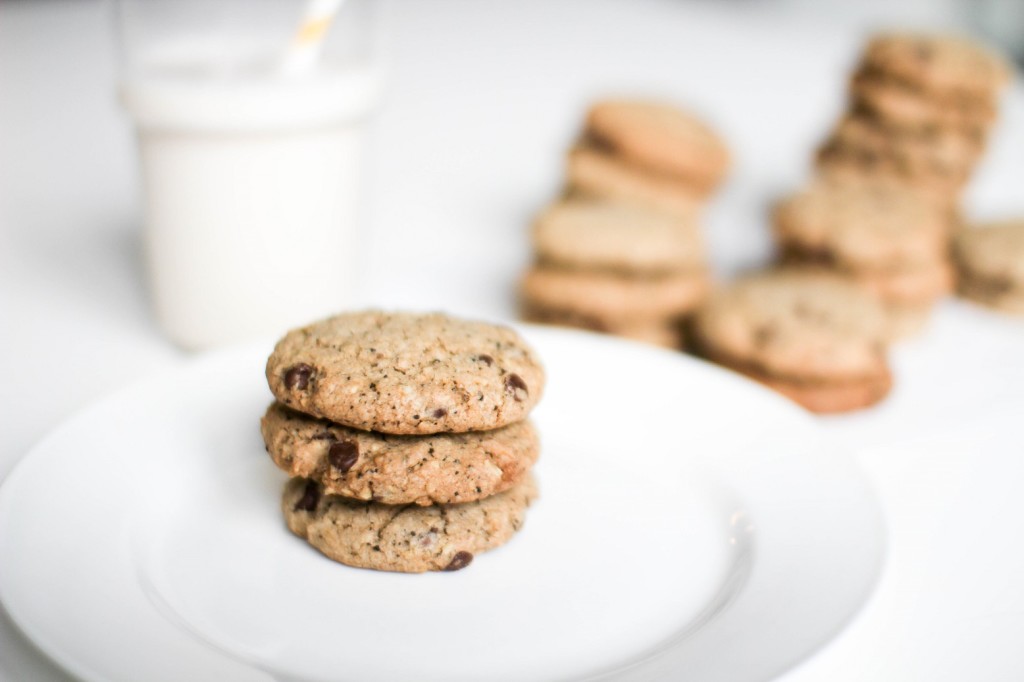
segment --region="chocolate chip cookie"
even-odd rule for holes
[[[886,320],[879,302],[839,275],[818,272],[781,270],[748,276],[713,294],[693,317],[691,345],[697,354],[754,378],[818,413],[839,412],[865,407],[882,399],[891,388],[891,376],[886,356]]]
[[[471,502],[504,491],[522,480],[539,455],[538,435],[528,420],[489,431],[413,436],[390,435],[357,430],[298,413],[276,402],[268,409],[261,423],[263,439],[274,462],[291,476],[313,479],[319,483],[324,493],[389,504],[413,504],[423,505]]]
[[[276,346],[267,363],[266,376],[273,395],[284,405],[303,413],[357,429],[393,434],[426,434],[495,429],[524,419],[543,394],[545,374],[534,352],[515,331],[507,327],[453,318],[442,314],[419,314],[372,311],[342,314],[289,332]]]
[[[506,543],[523,525],[527,507],[536,496],[536,487],[532,477],[527,477],[511,489],[479,501],[453,505],[420,506],[416,505],[393,505],[360,501],[338,495],[326,495],[318,482],[302,478],[291,479],[286,486],[282,501],[282,508],[288,528],[329,558],[350,566],[380,570],[412,573],[459,570],[469,565],[475,555]]]

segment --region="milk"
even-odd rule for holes
[[[354,65],[333,71],[328,65],[308,75],[288,79],[255,60],[247,68],[217,69],[215,60],[196,60],[197,50],[178,51],[190,59],[161,58],[156,66],[122,82],[121,97],[137,126],[144,194],[145,251],[155,311],[161,325],[174,342],[193,350],[265,335],[279,335],[289,328],[347,308],[353,303],[358,256],[360,209],[367,116],[380,96],[380,76],[373,68]]]

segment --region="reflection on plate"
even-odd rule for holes
[[[418,680],[623,679],[766,680],[806,656],[838,630],[866,598],[881,560],[882,538],[876,505],[849,457],[824,445],[810,417],[754,384],[684,356],[578,332],[525,328],[549,370],[549,389],[535,416],[544,444],[536,472],[542,493],[519,534],[508,545],[479,556],[466,571],[406,576],[353,569],[331,562],[285,531],[278,506],[284,478],[264,453],[256,424],[269,399],[261,374],[268,347],[220,353],[125,391],[73,419],[34,449],[0,490],[0,599],[27,634],[60,663],[83,678],[100,680],[267,679],[263,672],[294,679]]]

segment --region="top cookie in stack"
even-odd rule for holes
[[[290,332],[276,346],[266,365],[266,378],[276,399],[262,420],[263,438],[275,463],[294,478],[285,491],[284,511],[289,527],[331,558],[354,566],[409,572],[463,568],[475,553],[500,545],[521,525],[525,508],[536,493],[528,471],[538,456],[538,437],[526,418],[543,393],[545,373],[533,352],[513,329],[440,315],[365,312],[340,315]]]
[[[729,165],[729,153],[719,137],[695,116],[666,104],[635,100],[604,100],[593,105],[587,114],[583,135],[568,157],[566,198],[539,215],[532,233],[537,262],[526,274],[521,285],[523,316],[532,321],[569,325],[620,335],[670,347],[682,345],[680,321],[707,295],[709,283],[704,246],[699,227],[700,210],[708,195],[719,185]]]
[[[882,34],[870,40],[850,84],[850,110],[818,152],[819,169],[827,176],[849,181],[880,179],[918,191],[945,206],[954,208],[984,148],[990,128],[996,117],[1000,92],[1008,82],[1010,70],[1005,61],[982,46],[960,37],[905,34]]]
[[[671,212],[691,214],[699,209],[706,197],[718,187],[728,169],[730,161],[728,150],[717,134],[695,116],[666,104],[647,101],[623,100],[606,100],[594,104],[587,114],[584,133],[580,142],[570,153],[568,168],[569,191],[583,195],[621,200]]]

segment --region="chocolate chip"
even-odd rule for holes
[[[518,374],[510,373],[505,380],[505,390],[514,397],[517,402],[521,402],[522,398],[519,396],[518,391],[521,391],[527,395],[529,395],[528,388],[525,382]]]
[[[493,357],[487,354],[482,354],[477,356],[477,360],[489,366],[493,365],[494,361]]]
[[[285,386],[290,390],[296,389],[303,390],[307,388],[311,377],[313,373],[313,368],[309,365],[304,363],[300,363],[289,368],[286,372],[284,379]]]
[[[440,419],[447,415],[448,413],[447,409],[443,408],[436,408],[432,413],[433,419]]]
[[[464,551],[459,551],[454,556],[451,561],[443,570],[446,571],[456,571],[464,568],[472,562],[474,556],[470,552]]]
[[[328,459],[331,465],[342,473],[348,472],[356,463],[359,457],[359,453],[358,444],[353,441],[343,441],[332,444],[328,453]]]
[[[319,486],[313,481],[309,479],[306,484],[302,497],[296,503],[294,507],[294,511],[304,511],[311,512],[315,510],[318,504],[320,497],[320,493]]]

